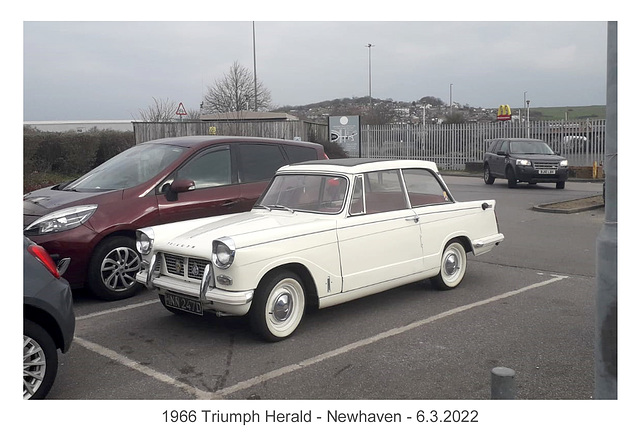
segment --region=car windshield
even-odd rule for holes
[[[156,145],[147,144],[132,147],[115,156],[64,187],[64,190],[82,191],[111,190],[124,189],[136,186],[151,179],[173,162],[184,152],[186,148],[170,145]]]
[[[300,211],[333,214],[338,213],[343,210],[348,183],[346,178],[326,175],[304,174],[288,174],[286,175],[277,175],[274,179],[269,188],[255,206],[259,208],[265,208],[271,210],[278,209],[287,210],[291,212]]]
[[[553,151],[546,143],[537,141],[515,141],[510,144],[511,153],[518,154],[535,154],[552,155],[555,153]]]

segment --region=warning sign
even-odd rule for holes
[[[178,108],[176,112],[176,115],[182,116],[187,114],[186,110],[182,102],[180,102]]]

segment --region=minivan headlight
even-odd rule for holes
[[[216,266],[223,269],[226,269],[230,267],[234,261],[236,250],[235,244],[231,238],[225,237],[221,238],[213,241],[212,248],[212,252],[213,260]]]
[[[143,228],[136,231],[136,250],[143,255],[148,255],[151,251],[153,247],[153,243],[155,238],[154,232],[152,228],[146,227],[148,228]]]
[[[94,213],[99,205],[84,205],[60,210],[50,213],[38,219],[25,228],[24,232],[30,234],[38,235],[61,232],[75,228],[86,222]]]

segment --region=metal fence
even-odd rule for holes
[[[605,120],[583,120],[579,121],[551,121],[451,124],[362,126],[361,139],[361,156],[373,158],[402,158],[430,160],[436,162],[441,169],[454,170],[464,170],[468,162],[482,162],[488,140],[503,137],[534,138],[543,140],[555,151],[568,158],[570,166],[592,166],[594,162],[599,165],[604,164],[605,146]]]

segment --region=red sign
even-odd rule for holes
[[[186,115],[187,115],[187,113],[182,102],[180,102],[178,108],[176,112],[176,114],[181,116]]]

